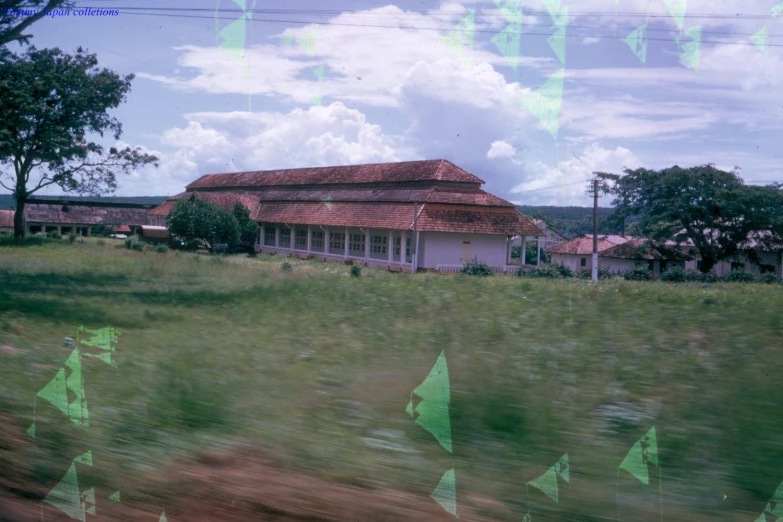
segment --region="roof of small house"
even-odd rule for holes
[[[481,185],[484,181],[446,160],[426,160],[402,162],[288,169],[205,175],[188,185],[187,190],[202,190],[252,188],[272,186],[331,185],[381,183],[419,182],[426,181],[470,183]]]
[[[681,254],[674,252],[667,254],[662,253],[654,242],[649,241],[645,238],[619,235],[598,235],[597,253],[602,257],[628,259],[643,259],[647,260],[681,258]],[[546,252],[575,255],[591,255],[593,251],[593,234],[587,234],[550,248]]]
[[[15,210],[0,210],[0,228],[14,228],[14,220]]]
[[[136,206],[130,207],[124,205],[120,207],[90,204],[79,204],[72,202],[65,203],[56,201],[42,203],[32,200],[26,204],[24,212],[27,223],[45,223],[93,225],[104,222],[111,222],[130,225],[146,224],[147,208]]]

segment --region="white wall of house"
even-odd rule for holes
[[[572,271],[577,272],[581,270],[592,270],[592,257],[590,254],[586,255],[577,255],[557,253],[551,253],[551,263],[565,266],[571,269]],[[584,259],[584,265],[581,264]],[[600,266],[600,258],[599,260],[599,268]]]
[[[491,267],[506,267],[507,241],[507,236],[503,235],[475,234],[450,233],[442,232],[422,232],[420,236],[420,255],[419,266],[423,268],[435,269],[436,265],[461,265],[475,257]]]
[[[579,255],[552,253],[552,263],[569,267],[572,271],[577,272],[581,270],[592,271],[592,254],[583,255]],[[646,260],[635,260],[629,259],[604,257],[599,255],[599,269],[607,269],[613,273],[621,273],[636,266],[642,266],[647,267],[650,263]],[[660,275],[660,262],[656,259],[653,263],[653,275]],[[583,258],[585,264],[582,265]]]

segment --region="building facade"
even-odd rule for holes
[[[156,206],[152,204],[146,204],[82,201],[72,201],[65,199],[52,199],[36,198],[28,201],[24,209],[26,232],[32,234],[39,232],[45,232],[56,231],[62,234],[72,233],[84,236],[92,236],[92,227],[101,223],[127,227],[121,230],[134,231],[138,226],[147,224],[147,213]]]
[[[509,202],[481,190],[482,180],[446,160],[421,161],[206,175],[187,186],[185,192],[171,198],[150,213],[150,224],[164,224],[166,216],[176,202],[184,198],[200,198],[230,209],[237,202],[241,202],[261,228],[256,251],[305,258],[317,258],[327,261],[352,263],[398,271],[435,270],[446,273],[459,271],[466,262],[476,258],[500,273],[515,270],[511,263],[511,239],[515,236],[539,236],[542,232]]]

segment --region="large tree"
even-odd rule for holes
[[[192,197],[177,202],[169,213],[166,220],[170,233],[184,240],[188,243],[199,242],[205,242],[210,252],[214,252],[215,245],[219,243],[226,243],[233,247],[239,242],[240,228],[236,218],[231,212],[210,202],[205,201]]]
[[[68,0],[0,0],[0,46],[16,41],[20,44],[28,44],[32,34],[24,34],[30,25],[46,16],[50,12],[55,9],[67,9],[73,6],[73,2]]]
[[[232,213],[237,221],[239,227],[240,241],[246,245],[253,245],[258,238],[260,228],[256,222],[251,219],[249,210],[241,202],[236,202],[232,210]]]
[[[730,172],[718,170],[712,163],[685,169],[676,166],[658,171],[643,169],[624,169],[625,173],[609,191],[616,197],[612,203],[616,207],[611,219],[616,222],[631,218],[640,218],[633,226],[634,233],[653,239],[660,245],[671,239],[681,246],[690,238],[702,259],[702,271],[707,272],[718,262],[729,259],[747,247],[748,240],[755,239],[758,246],[749,249],[751,258],[756,260],[759,249],[779,250],[783,244],[783,185],[746,186],[737,169]]]
[[[151,163],[157,165],[157,158],[137,149],[110,147],[107,152],[102,145],[88,140],[87,135],[91,133],[103,137],[107,132],[117,141],[122,133],[121,123],[106,112],[125,102],[134,75],[122,77],[107,69],[98,69],[96,57],[79,48],[75,55],[68,55],[57,49],[37,50],[31,46],[24,55],[17,55],[0,46],[0,185],[12,192],[16,200],[15,237],[20,241],[25,234],[24,217],[25,205],[31,195],[49,185],[58,185],[63,191],[94,195],[113,192],[117,186],[115,172],[129,173],[141,166]],[[2,182],[3,174],[10,179],[10,186]],[[5,170],[9,165],[13,169],[10,174]]]

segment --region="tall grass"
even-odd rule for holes
[[[457,468],[459,499],[485,494],[512,506],[521,517],[528,508],[548,520],[595,520],[614,515],[616,469],[634,442],[654,425],[659,434],[665,511],[725,518],[730,513],[759,513],[783,477],[783,410],[780,393],[783,294],[776,286],[684,283],[680,285],[612,280],[596,285],[584,281],[396,274],[366,268],[358,279],[345,266],[290,259],[293,270],[281,272],[279,256],[206,256],[177,252],[160,254],[62,242],[33,247],[0,246],[0,343],[23,351],[14,355],[1,353],[0,406],[25,427],[32,421],[32,399],[70,353],[60,342],[80,325],[121,329],[116,369],[87,358],[84,373],[91,419],[89,431],[67,426],[58,412],[39,400],[41,454],[17,457],[31,479],[47,484],[78,449],[89,446],[107,466],[95,471],[108,486],[119,487],[122,475],[163,468],[175,458],[238,441],[247,441],[285,454],[291,467],[346,481],[364,480],[428,495],[446,469]],[[413,389],[426,377],[441,350],[445,350],[451,377],[452,458],[403,411]],[[525,483],[540,475],[567,451],[571,458],[571,484],[562,489],[557,506],[539,493],[525,500]],[[658,495],[624,481],[625,494],[642,501]],[[635,517],[652,520],[659,506]],[[733,500],[718,503],[724,492]]]

